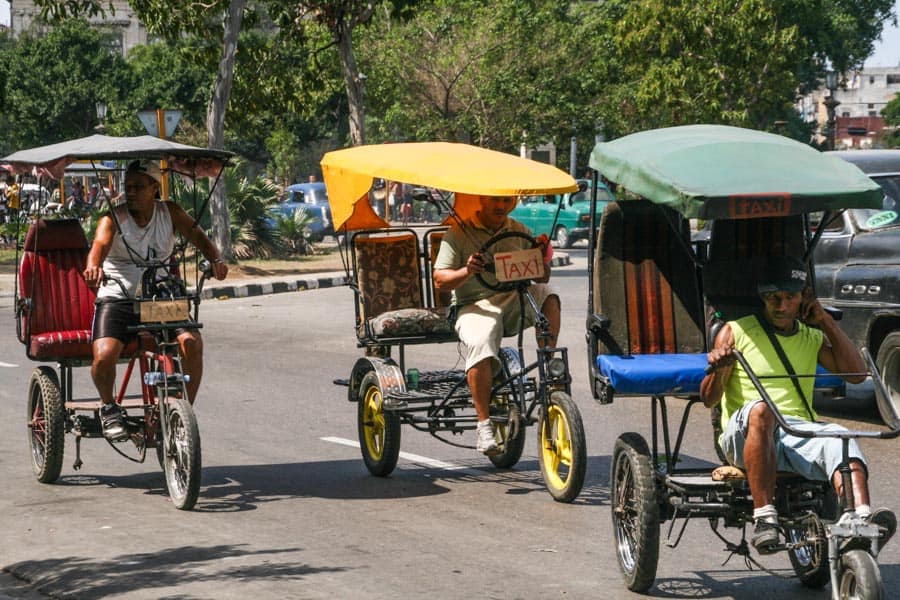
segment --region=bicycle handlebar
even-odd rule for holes
[[[875,366],[867,349],[863,348],[862,354],[876,387],[876,396],[883,394],[879,402],[887,402],[890,408],[890,412],[893,416],[893,424],[887,425],[892,428],[887,431],[855,431],[851,430],[841,431],[811,431],[799,429],[790,426],[776,404],[771,398],[757,375],[753,371],[740,351],[735,349],[733,352],[736,359],[745,371],[764,402],[773,413],[779,426],[792,435],[805,438],[824,437],[845,439],[854,438],[867,438],[892,439],[900,436],[900,420],[893,405],[889,400],[890,396]]]

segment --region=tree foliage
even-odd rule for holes
[[[882,112],[885,124],[890,128],[883,141],[884,145],[889,148],[900,148],[900,94],[896,94],[894,98],[888,102]]]
[[[123,58],[110,51],[111,41],[109,34],[90,27],[83,20],[68,20],[44,34],[24,32],[15,44],[5,44],[0,51],[0,61],[4,75],[2,130],[0,134],[5,150],[15,150],[89,135],[97,123],[95,102],[117,96],[121,93],[127,72]]]

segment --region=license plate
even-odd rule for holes
[[[144,323],[151,322],[161,322],[184,321],[188,320],[189,316],[189,304],[187,299],[176,299],[174,300],[162,300],[144,301],[140,302],[140,321]]]

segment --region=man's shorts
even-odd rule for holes
[[[787,434],[776,424],[775,435],[776,469],[780,472],[792,472],[812,480],[828,481],[840,465],[842,458],[842,441],[838,438],[805,438]],[[721,439],[722,449],[730,464],[745,470],[743,453],[746,440],[746,431],[751,410],[761,399],[745,404],[740,410],[732,414]],[[830,423],[811,422],[799,418],[786,416],[785,420],[793,428],[801,430],[832,431],[847,431],[844,427]],[[865,466],[866,462],[856,441],[852,439],[849,442],[849,457],[857,459]]]
[[[464,347],[465,369],[469,369],[486,358],[496,358],[499,354],[500,345],[503,337],[517,334],[519,325],[519,292],[514,291],[502,292],[460,308],[455,324],[457,334]],[[547,297],[557,294],[545,283],[534,283],[529,288],[536,301],[537,306],[542,307]],[[527,301],[525,301],[525,328],[533,326],[536,316]]]
[[[92,341],[102,338],[111,337],[116,339],[127,345],[132,340],[136,338],[136,333],[129,333],[126,328],[139,324],[139,317],[134,308],[134,302],[129,299],[124,300],[114,299],[96,300],[95,311],[92,324]]]

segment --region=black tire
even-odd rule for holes
[[[820,588],[830,581],[830,575],[828,559],[828,547],[825,529],[820,519],[814,515],[809,517],[796,527],[787,528],[787,537],[790,542],[795,544],[811,539],[811,545],[789,550],[789,559],[796,575],[803,585],[812,588]]]
[[[164,430],[163,442],[164,448],[163,455],[164,469],[168,492],[175,507],[181,510],[191,510],[198,499],[201,480],[201,450],[199,429],[196,417],[191,405],[186,399],[177,399],[169,409],[168,423]]]
[[[538,424],[538,456],[542,474],[545,484],[552,497],[557,501],[566,503],[571,502],[578,496],[583,486],[586,470],[587,456],[583,424],[579,409],[567,393],[558,391],[551,393],[547,411],[542,411]]]
[[[382,410],[383,398],[377,375],[373,370],[364,376],[360,385],[358,399],[358,435],[362,454],[366,467],[373,476],[386,477],[394,470],[399,457],[401,437],[400,432],[400,416],[395,412]]]
[[[516,411],[515,423],[511,420],[506,423],[494,423],[493,427],[496,435],[502,440],[507,438],[502,452],[489,456],[491,463],[498,468],[511,468],[520,461],[523,452],[526,438],[525,419]],[[491,399],[494,405],[500,404],[503,410],[508,413],[508,404],[504,401],[500,402],[500,399]],[[507,433],[510,427],[515,428],[510,437]]]
[[[570,249],[574,242],[568,232],[567,228],[564,226],[558,226],[554,234],[554,239],[556,242],[558,247],[562,249]]]
[[[61,395],[59,380],[56,372],[49,366],[39,366],[34,370],[29,384],[27,414],[29,439],[32,469],[40,483],[53,483],[61,473],[65,441],[65,411]]]
[[[881,600],[883,596],[883,587],[879,568],[874,558],[868,553],[862,550],[852,550],[841,555],[841,571],[838,581],[839,597],[843,600]]]
[[[900,409],[900,332],[891,332],[884,340],[879,348],[876,359],[876,365],[883,379],[889,395],[888,400],[892,400],[894,407]],[[879,403],[879,412],[884,423],[892,424],[892,416],[884,411]]]
[[[614,448],[611,471],[611,511],[617,558],[628,590],[641,593],[646,592],[654,583],[658,564],[660,527],[660,511],[654,477],[653,462],[646,442],[638,433],[626,432],[617,439]]]

